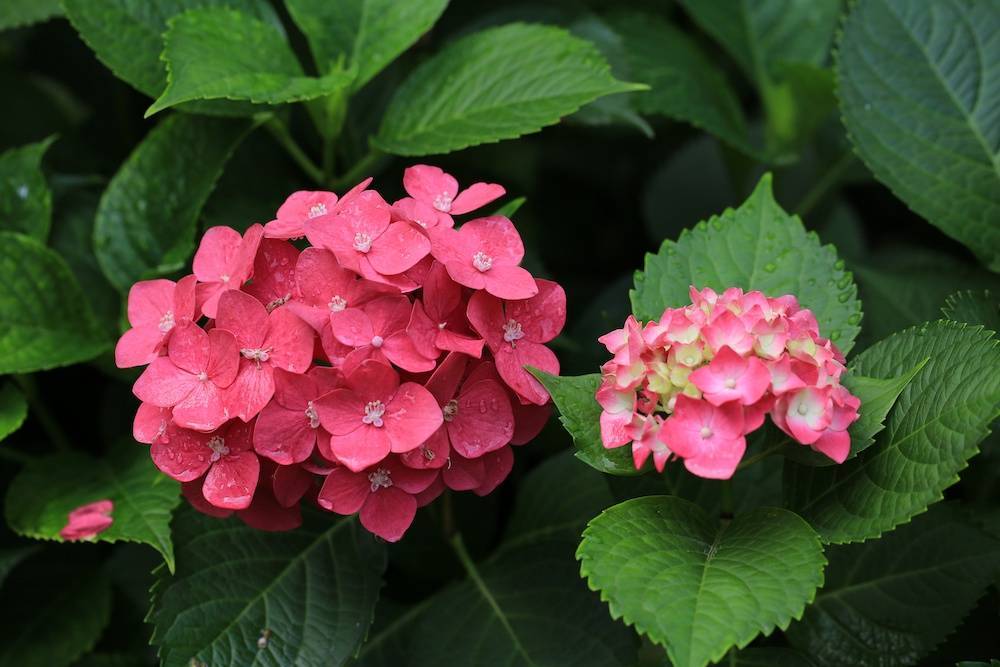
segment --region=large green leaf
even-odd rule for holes
[[[0,315],[0,373],[24,373],[82,362],[97,356],[111,344],[105,337],[76,280],[61,257],[30,237],[8,232],[0,232]]]
[[[355,68],[356,74],[352,85],[356,91],[420,38],[438,19],[448,4],[448,0],[412,0],[404,3],[393,0],[341,0],[334,2],[323,0],[285,0],[289,13],[306,36],[320,73],[328,73],[338,68],[338,63]]]
[[[958,480],[958,473],[978,450],[977,446],[989,432],[988,426],[1000,413],[1000,347],[992,332],[959,323],[940,321],[908,329],[871,347],[854,360],[852,371],[871,377],[892,377],[928,358],[924,367],[902,392],[874,446],[842,465],[819,468],[786,463],[785,490],[788,506],[803,515],[828,543],[854,542],[876,537],[926,510],[927,506],[942,498],[943,490]]]
[[[49,188],[40,167],[42,158],[54,139],[51,137],[40,142],[9,150],[0,155],[0,229],[8,231],[20,232],[43,241],[47,238],[51,224],[52,200]]]
[[[957,627],[996,575],[1000,561],[1000,541],[975,527],[955,506],[944,504],[873,543],[833,547],[827,551],[826,583],[801,620],[786,631],[790,642],[825,665],[887,667],[915,664]]]
[[[69,667],[78,658],[93,648],[110,620],[112,592],[108,579],[90,559],[74,558],[71,552],[59,554],[41,554],[20,565],[0,590],[0,665],[42,667]]]
[[[112,525],[96,536],[97,540],[110,542],[125,541],[145,543],[159,550],[171,571],[175,565],[169,525],[171,513],[179,501],[179,485],[159,472],[151,462],[146,448],[130,442],[120,442],[106,455],[99,459],[77,452],[60,453],[35,460],[25,466],[8,488],[5,511],[7,522],[14,531],[24,536],[41,539],[61,540],[58,533],[66,525],[69,512],[85,504],[105,499],[113,501]]]
[[[612,77],[607,63],[595,46],[557,27],[518,23],[485,30],[459,39],[417,69],[396,92],[385,114],[375,144],[383,150],[401,155],[421,155],[448,152],[475,145],[513,138],[543,129],[591,101],[605,95],[642,89],[646,86],[621,82]]]
[[[340,68],[319,78],[306,76],[285,37],[277,27],[240,11],[223,8],[206,8],[188,11],[171,19],[164,37],[165,45],[163,59],[167,65],[167,87],[146,112],[147,117],[166,108],[190,101],[227,99],[263,104],[281,104],[312,99],[330,94],[349,85],[352,77]]]
[[[102,197],[95,220],[94,243],[97,259],[110,282],[124,293],[139,279],[161,275],[182,268],[193,251],[198,215],[221,173],[224,165],[250,127],[247,122],[216,119],[176,114],[167,118],[154,128],[121,166]]]
[[[797,62],[818,65],[823,63],[829,50],[841,8],[841,0],[725,0],[681,0],[682,5],[700,27],[713,36],[720,46],[730,54],[750,79],[762,86],[766,85],[777,64],[783,62]]]
[[[1000,300],[988,290],[974,292],[970,290],[956,293],[948,297],[942,311],[947,319],[972,324],[980,324],[995,332],[1000,332]]]
[[[359,655],[359,666],[376,667],[405,664],[409,667],[439,667],[443,665],[534,667],[630,667],[636,664],[635,640],[626,627],[611,620],[597,597],[580,580],[572,554],[587,519],[613,501],[603,477],[566,456],[557,456],[538,467],[525,479],[505,538],[497,552],[483,563],[473,563],[463,551],[468,578],[410,608],[373,633]]]
[[[756,155],[757,151],[749,142],[746,124],[737,96],[723,73],[690,37],[666,21],[655,16],[629,12],[612,18],[612,26],[622,37],[628,66],[636,77],[649,84],[651,90],[635,97],[635,105],[643,114],[658,114],[689,123],[718,137],[733,147],[750,155]]]
[[[843,120],[857,152],[874,174],[915,211],[944,232],[970,247],[992,270],[1000,272],[1000,203],[1000,125],[997,114],[1000,100],[1000,0],[943,0],[928,4],[899,0],[860,0],[849,15],[838,47],[837,75]]]
[[[0,7],[0,30],[24,26],[43,21],[62,14],[62,9],[59,0],[6,0]]]
[[[163,572],[155,587],[149,621],[155,626],[151,642],[158,647],[163,667],[186,667],[191,664],[206,664],[214,667],[251,665],[342,665],[355,653],[370,625],[385,565],[385,549],[353,519],[341,519],[326,513],[306,512],[304,526],[292,532],[276,533],[253,529],[232,518],[225,520],[207,517],[186,506],[178,512],[172,528],[177,551],[177,571],[172,577]]]
[[[0,441],[18,430],[26,418],[28,409],[26,401],[23,395],[15,385],[6,381],[0,389]]]
[[[743,647],[761,633],[765,635],[799,617],[823,581],[823,568],[826,562],[818,536],[804,520],[787,510],[761,507],[720,525],[696,504],[670,496],[649,496],[615,505],[590,522],[578,551],[582,573],[608,603],[613,618],[622,618],[653,641],[665,646],[674,667],[699,667],[720,660],[732,646]]]
[[[720,291],[735,286],[748,290],[758,290],[770,296],[794,294],[803,307],[810,308],[818,320],[821,334],[833,340],[845,354],[851,349],[861,318],[861,305],[856,296],[857,288],[832,246],[821,246],[814,232],[806,232],[799,218],[788,214],[774,201],[770,175],[766,174],[746,201],[736,210],[730,209],[682,233],[677,242],[665,240],[657,254],[646,254],[645,270],[635,274],[635,287],[630,293],[634,315],[643,321],[659,318],[666,307],[678,307],[690,303],[689,286],[713,288]]]
[[[190,9],[206,7],[232,7],[280,26],[280,21],[267,0],[156,0],[62,0],[67,16],[84,41],[114,74],[148,96],[155,98],[161,94],[166,84],[166,66],[160,58],[163,48],[163,36],[170,18]]]
[[[626,446],[610,449],[604,447],[601,438],[599,421],[602,410],[595,397],[601,378],[598,373],[580,376],[556,376],[537,370],[531,370],[549,392],[560,413],[560,422],[572,437],[576,448],[575,456],[600,472],[618,475],[639,475],[634,465],[630,447]]]

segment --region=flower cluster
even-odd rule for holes
[[[848,426],[858,418],[859,400],[840,384],[845,360],[834,344],[820,337],[817,322],[811,311],[800,307],[794,295],[773,298],[732,287],[720,295],[709,288],[700,291],[690,287],[691,306],[666,309],[660,319],[642,326],[630,315],[624,327],[599,338],[614,357],[602,366],[602,381],[596,397],[602,408],[601,437],[606,449],[631,444],[635,466],[640,469],[651,455],[658,472],[671,457],[682,458],[688,471],[706,478],[729,479],[746,450],[745,436],[761,426],[766,415],[793,440],[822,453],[841,464],[850,452]]]
[[[241,233],[223,226],[206,231],[193,260],[193,274],[176,281],[152,280],[134,284],[127,299],[130,327],[117,343],[116,360],[120,368],[147,365],[132,390],[141,401],[134,423],[134,438],[150,445],[151,458],[161,471],[183,483],[183,495],[201,511],[222,517],[234,512],[249,525],[274,531],[299,525],[301,501],[311,502],[338,514],[359,514],[364,527],[389,541],[399,540],[411,523],[417,509],[448,489],[488,494],[507,477],[514,461],[510,445],[526,444],[542,429],[549,415],[549,394],[524,368],[527,364],[557,374],[559,362],[547,346],[565,322],[565,295],[559,284],[534,278],[520,265],[525,249],[512,222],[501,215],[473,219],[456,228],[453,216],[474,211],[506,193],[500,185],[477,183],[460,192],[455,178],[435,167],[420,165],[405,170],[404,187],[409,196],[389,205],[367,180],[340,197],[330,192],[296,192],[280,207],[274,220]]]

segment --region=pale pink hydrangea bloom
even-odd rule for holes
[[[666,309],[660,319],[641,326],[631,315],[622,328],[599,338],[614,357],[602,366],[602,381],[595,398],[602,408],[600,421],[602,442],[607,449],[631,444],[635,466],[640,469],[652,454],[655,467],[661,471],[671,458],[681,458],[689,471],[702,477],[728,479],[738,467],[746,448],[746,435],[762,425],[767,415],[796,442],[807,445],[840,463],[850,454],[849,426],[857,419],[860,402],[840,384],[845,359],[831,342],[820,337],[817,319],[791,295],[775,298],[730,287],[720,295],[708,288],[699,291],[691,287],[691,306]]]

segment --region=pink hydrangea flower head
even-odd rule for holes
[[[68,541],[75,541],[91,539],[111,526],[113,522],[112,514],[114,507],[112,500],[104,499],[80,506],[68,513],[66,525],[58,532],[61,538]]]
[[[713,351],[717,353],[724,347],[728,347],[740,355],[746,355],[753,347],[754,341],[753,337],[742,320],[730,311],[724,310],[719,314],[706,326],[702,330],[703,337]]]
[[[401,274],[414,266],[430,252],[430,240],[417,227],[405,221],[391,222],[391,208],[378,193],[372,190],[366,190],[353,197],[332,214],[305,221],[306,235],[312,245],[333,251],[342,266],[370,280],[393,284],[392,276]]]
[[[253,280],[242,289],[265,305],[266,310],[270,312],[289,303],[299,295],[295,278],[295,270],[300,252],[296,247],[286,241],[264,238],[254,261]]]
[[[457,230],[439,227],[431,231],[433,242],[432,251],[435,259],[443,264],[454,281],[469,288],[486,291],[496,297],[511,300],[530,298],[537,293],[537,285],[529,272],[519,266],[524,254],[524,248],[519,234],[509,219],[501,216],[492,216],[469,221]]]
[[[394,456],[361,470],[353,471],[346,467],[338,467],[328,475],[317,497],[318,504],[325,509],[343,515],[359,513],[362,525],[369,531],[391,543],[400,539],[412,523],[417,507],[416,495],[426,490],[436,480],[437,472],[433,470],[419,470],[405,467]]]
[[[260,463],[253,449],[251,436],[254,424],[233,420],[212,432],[206,433],[169,425],[165,434],[151,445],[150,454],[157,467],[164,473],[181,482],[190,482],[203,476],[202,493],[205,499],[215,507],[232,510],[244,509],[250,505],[258,480]]]
[[[339,201],[336,194],[326,191],[299,191],[292,193],[278,209],[275,219],[264,225],[264,234],[266,238],[283,239],[296,239],[306,236],[305,225],[306,221],[335,213],[357,195],[366,190],[373,178],[368,178],[349,190]]]
[[[300,296],[290,305],[290,309],[319,333],[329,326],[330,314],[361,305],[378,296],[396,292],[394,288],[367,280],[340,266],[332,252],[319,248],[307,248],[299,255],[295,268],[296,291]]]
[[[343,387],[333,390],[317,400],[315,404],[323,428],[331,434],[328,452],[320,450],[326,458],[338,461],[353,471],[358,472],[381,461],[391,453],[402,453],[417,448],[443,424],[442,412],[433,395],[423,387],[413,382],[401,383],[397,372],[386,364],[371,359],[363,362],[345,378]]]
[[[195,316],[195,276],[190,275],[177,282],[161,279],[137,282],[129,290],[127,313],[131,328],[124,333],[117,343],[115,351],[115,363],[120,369],[148,364],[161,354],[173,330],[178,324],[192,321]]]
[[[814,444],[830,425],[833,415],[832,399],[828,390],[808,386],[783,396],[777,401],[774,417],[776,424],[783,430],[802,444]]]
[[[636,391],[632,390],[619,390],[609,378],[605,378],[597,392],[596,399],[603,409],[600,419],[601,437],[605,448],[612,448],[624,445],[633,440],[632,433],[633,417],[637,407]]]
[[[315,400],[337,387],[341,378],[339,372],[326,367],[315,367],[305,374],[292,373],[280,368],[274,370],[275,391],[274,398],[262,410],[257,418],[253,436],[254,447],[257,453],[285,467],[304,462],[310,458],[318,440],[328,441],[329,436],[321,427]]]
[[[614,378],[614,384],[617,389],[624,390],[633,389],[641,383],[647,371],[647,363],[645,357],[649,349],[646,343],[646,336],[636,319],[630,315],[627,319],[623,328],[602,336],[598,340],[608,348],[614,355],[612,360],[610,377]]]
[[[478,337],[469,329],[466,317],[467,300],[463,296],[461,287],[450,278],[444,265],[436,261],[431,265],[423,283],[423,298],[414,303],[414,311],[407,329],[417,348],[424,356],[436,358],[440,352],[460,352],[475,358],[481,358],[484,344],[483,339]]]
[[[343,363],[344,372],[349,373],[366,359],[374,359],[387,363],[392,363],[401,368],[413,372],[426,372],[435,368],[435,358],[427,358],[421,354],[407,331],[413,307],[406,295],[380,297],[358,308],[353,308],[331,313],[329,317],[332,335],[340,344],[353,348]]]
[[[663,419],[658,415],[647,415],[637,414],[633,418],[631,447],[635,469],[642,469],[651,454],[653,457],[654,465],[658,472],[662,472],[667,462],[673,454],[659,436],[660,431],[663,425]]]
[[[219,329],[205,331],[193,323],[186,323],[176,327],[168,346],[168,355],[155,359],[138,378],[133,387],[133,393],[142,401],[156,407],[171,408],[173,421],[181,427],[204,431],[215,430],[230,417],[224,392],[234,382],[240,365],[238,344],[232,333]]]
[[[674,452],[684,459],[685,467],[696,475],[714,479],[730,479],[746,449],[746,442],[743,433],[743,411],[737,403],[732,402],[719,406],[682,395],[677,398],[673,414],[666,419],[658,437]]]
[[[536,379],[525,370],[525,366],[531,366],[552,374],[559,374],[559,363],[554,353],[544,345],[558,335],[565,323],[566,311],[566,299],[564,290],[556,283],[544,280],[536,280],[537,295],[527,299],[514,301],[503,301],[483,291],[476,292],[468,302],[468,318],[473,327],[486,341],[493,354],[497,370],[500,376],[522,401],[542,405],[548,401],[548,393]]]
[[[771,376],[769,370],[760,359],[754,356],[742,357],[728,347],[723,347],[708,365],[702,366],[688,377],[702,392],[705,399],[714,405],[718,406],[729,401],[737,401],[742,405],[750,405],[759,401],[770,386]]]
[[[437,167],[425,165],[414,165],[404,170],[403,183],[406,192],[418,206],[406,205],[405,211],[415,212],[420,216],[426,216],[427,209],[437,214],[437,220],[424,222],[426,227],[442,226],[451,228],[454,223],[451,216],[464,214],[478,209],[506,194],[505,188],[497,184],[478,182],[459,192],[457,179]]]
[[[133,421],[133,438],[139,443],[150,444],[165,433],[166,429],[172,418],[170,408],[160,407],[146,403],[140,403]]]
[[[305,373],[312,360],[314,334],[311,328],[288,309],[280,308],[269,313],[260,301],[241,291],[231,290],[223,294],[219,301],[215,328],[231,332],[237,341],[241,358],[237,377],[226,393],[227,406],[231,414],[247,422],[258,414],[274,394],[273,369],[281,368],[294,373]]]
[[[215,318],[219,298],[224,291],[237,290],[251,277],[255,259],[263,234],[263,227],[255,223],[242,235],[231,228],[222,226],[212,227],[205,232],[193,260],[193,271],[198,281],[196,289],[196,298],[199,310],[205,317]]]

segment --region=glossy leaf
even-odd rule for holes
[[[787,505],[805,517],[827,543],[854,542],[874,538],[925,511],[929,505],[941,499],[945,489],[952,485],[989,431],[989,426],[1000,412],[1000,348],[992,332],[964,324],[942,321],[908,329],[871,347],[854,360],[853,371],[871,377],[892,377],[928,358],[925,366],[901,392],[885,429],[876,437],[876,444],[843,465],[819,468],[787,463],[784,482]]]
[[[8,150],[0,155],[0,229],[13,232],[19,232],[43,241],[47,238],[51,224],[52,198],[48,185],[40,167],[42,158],[55,138],[51,137],[40,142]]]
[[[969,246],[990,269],[1000,272],[1000,197],[1000,123],[996,112],[1000,107],[1000,69],[995,65],[1000,47],[1000,1],[945,0],[927,5],[900,0],[862,0],[855,5],[846,21],[838,49],[837,74],[843,120],[856,151],[875,175],[912,209],[953,238]]]
[[[178,484],[160,473],[150,461],[147,448],[130,442],[120,442],[106,455],[98,459],[79,452],[60,453],[37,459],[27,464],[11,484],[7,492],[5,511],[8,524],[18,534],[37,539],[62,540],[58,533],[67,525],[68,514],[78,507],[100,500],[112,500],[112,525],[96,536],[95,540],[110,542],[125,541],[146,543],[160,552],[169,568],[174,568],[174,556],[169,526],[171,515],[180,498]]]
[[[4,439],[19,429],[26,418],[28,409],[26,401],[22,393],[13,383],[5,382],[0,390],[0,440]]]
[[[802,306],[811,309],[819,322],[821,336],[830,338],[846,355],[860,329],[861,305],[856,297],[857,287],[832,246],[822,246],[814,233],[807,233],[799,218],[785,212],[774,200],[770,175],[765,175],[747,200],[737,210],[730,209],[682,233],[677,241],[665,240],[657,254],[646,254],[645,270],[635,274],[635,287],[630,293],[634,315],[644,321],[659,318],[666,307],[678,307],[690,303],[689,286],[714,288],[719,291],[735,286],[748,290],[759,290],[769,296],[796,295]]]
[[[62,9],[59,0],[6,0],[0,7],[0,30],[25,26],[46,20],[62,14]]]
[[[988,290],[974,292],[970,290],[956,293],[948,297],[942,311],[947,319],[972,324],[979,324],[995,332],[1000,332],[1000,299]]]
[[[63,259],[31,237],[0,231],[0,317],[0,373],[23,373],[58,367],[89,360],[108,348],[111,341],[105,337],[78,284]]]
[[[178,115],[167,118],[151,131],[122,165],[109,184],[101,200],[95,221],[94,244],[97,258],[108,280],[122,292],[126,292],[134,282],[181,269],[193,252],[198,217],[226,162],[250,127],[247,122]]]
[[[448,152],[475,145],[513,138],[540,130],[601,96],[645,88],[640,85],[621,82],[612,77],[607,63],[595,46],[557,27],[527,24],[511,24],[481,31],[455,41],[417,69],[397,90],[387,109],[375,142],[382,150],[401,155],[422,155]]]
[[[732,646],[743,647],[761,633],[767,635],[800,616],[822,582],[825,560],[818,536],[803,519],[786,510],[766,507],[738,515],[732,522],[721,526],[696,504],[670,496],[652,496],[628,501],[612,507],[590,522],[578,551],[582,574],[609,604],[612,617],[622,619],[654,642],[664,645],[675,667],[699,667],[720,660]]]

